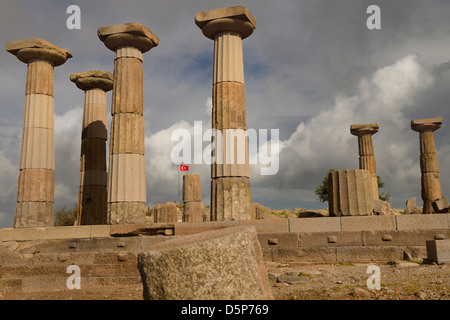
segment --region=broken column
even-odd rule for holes
[[[178,220],[177,212],[178,212],[176,204],[172,202],[168,202],[164,204],[156,204],[153,209],[154,213],[154,222],[157,223],[170,223],[177,222]]]
[[[147,210],[146,203],[145,154],[144,138],[145,140],[143,110],[143,54],[159,44],[159,39],[149,29],[138,23],[127,23],[98,28],[98,36],[104,43],[106,47],[115,52],[114,75],[114,86],[112,96],[112,118],[110,134],[110,155],[108,185],[108,224],[139,223],[144,222]]]
[[[97,70],[92,70],[71,75],[70,80],[75,83],[77,87],[85,92],[82,131],[82,137],[80,163],[80,178],[78,204],[77,219],[78,225],[91,225],[106,224],[107,220],[107,182],[106,159],[107,123],[107,117],[106,92],[112,90],[113,86],[113,76],[110,72]]]
[[[363,170],[367,170],[371,173],[372,179],[372,183],[373,199],[379,199],[378,182],[376,171],[376,163],[375,159],[373,143],[372,139],[372,135],[378,132],[379,128],[379,124],[375,123],[376,124],[361,124],[351,125],[351,134],[358,137],[359,157],[359,169]]]
[[[371,215],[374,208],[371,173],[367,170],[355,170],[342,170],[331,172],[328,178],[328,192],[329,210],[330,216],[352,216]]]
[[[187,174],[183,176],[183,222],[203,222],[202,206],[201,201],[201,190],[200,179],[199,175],[195,174]]]
[[[49,227],[54,225],[54,212],[53,208],[55,179],[54,132],[54,67],[62,65],[72,56],[71,52],[41,39],[30,39],[21,41],[7,42],[6,50],[28,65],[27,72],[24,115],[20,159],[20,172],[18,180],[17,203],[15,207],[14,227]]]
[[[442,118],[436,118],[412,120],[411,125],[411,129],[414,131],[419,132],[420,148],[420,159],[421,175],[421,190],[423,202],[423,214],[430,214],[434,212],[433,203],[440,200],[442,197],[439,174],[439,168],[434,137],[434,131],[438,129],[442,126]]]
[[[213,95],[212,125],[213,131],[217,131],[214,141],[214,151],[211,172],[211,220],[215,221],[230,220],[246,220],[251,219],[251,194],[248,151],[245,93],[242,40],[250,36],[255,28],[255,20],[246,7],[240,6],[201,12],[196,15],[195,22],[207,38],[214,40]],[[222,140],[216,137],[221,133]]]

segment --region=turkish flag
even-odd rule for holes
[[[184,165],[180,165],[180,171],[189,171],[189,166]]]

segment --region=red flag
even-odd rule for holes
[[[180,171],[189,171],[189,166],[184,165],[180,165]]]

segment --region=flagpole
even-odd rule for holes
[[[179,204],[181,203],[180,198],[180,181],[181,173],[180,166],[178,166],[178,173],[179,171],[178,178],[178,198],[177,200]]]

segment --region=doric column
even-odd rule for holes
[[[200,179],[199,175],[195,174],[187,174],[183,176],[183,222],[202,222],[203,218],[201,202],[201,190]]]
[[[421,182],[421,190],[423,202],[423,214],[429,214],[433,213],[433,202],[442,198],[439,174],[439,168],[434,137],[434,131],[440,128],[442,124],[442,118],[431,118],[429,119],[425,119],[413,120],[411,123],[411,129],[414,131],[419,132],[420,148],[420,152]]]
[[[149,29],[138,23],[127,23],[98,28],[98,36],[110,50],[115,51],[114,76],[114,84],[112,96],[112,120],[110,134],[110,153],[108,183],[108,224],[139,223],[144,222],[146,211],[146,195],[144,129],[143,106],[143,54],[159,44],[159,39]]]
[[[79,225],[93,225],[106,224],[107,220],[107,182],[106,159],[107,123],[107,117],[106,92],[112,90],[113,86],[113,76],[110,72],[97,70],[92,70],[71,75],[70,80],[75,83],[77,87],[85,92],[82,131],[81,139],[80,176],[77,219]]]
[[[242,41],[253,33],[256,23],[248,9],[242,6],[226,8],[198,13],[195,18],[195,23],[202,31],[205,36],[214,41],[213,103],[212,118],[212,128],[216,130],[213,160],[211,171],[211,220],[246,220],[251,219],[251,196],[247,130]],[[217,135],[221,136],[220,140]]]
[[[20,160],[20,172],[18,181],[17,202],[15,209],[14,227],[48,227],[54,225],[54,213],[53,209],[55,176],[54,137],[54,67],[64,64],[67,59],[72,57],[71,52],[56,46],[42,39],[30,39],[20,41],[10,42],[6,44],[7,51],[14,55],[21,61],[27,64],[27,73],[24,116]]]
[[[378,132],[379,128],[379,124],[375,123],[376,124],[359,124],[351,125],[351,134],[358,137],[359,155],[359,169],[363,170],[367,170],[371,173],[372,179],[372,183],[373,199],[379,199],[378,182],[376,171],[376,163],[375,159],[373,143],[372,139],[372,135]]]

